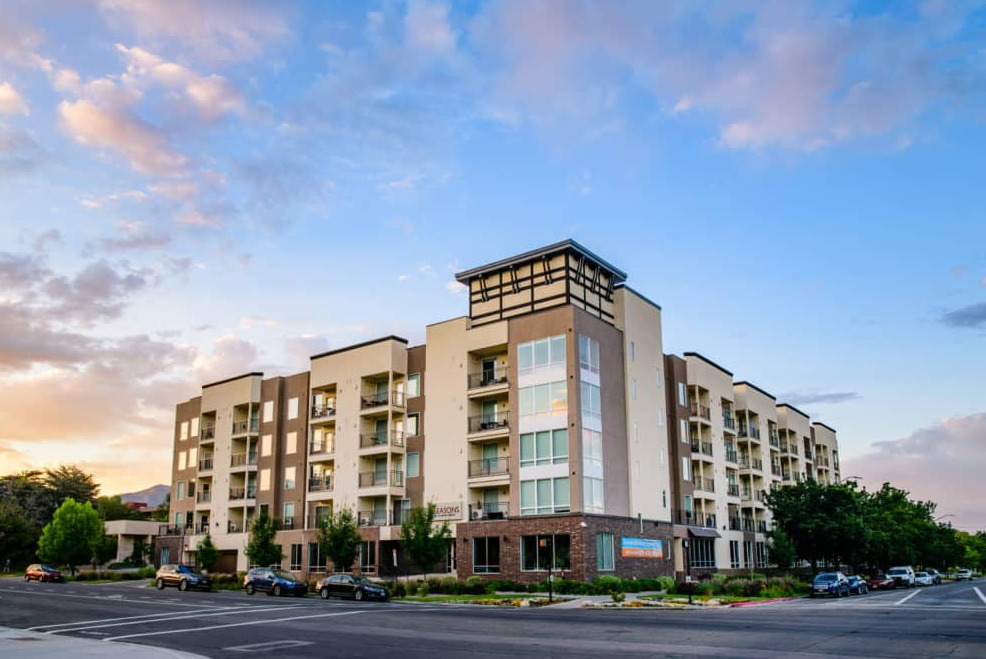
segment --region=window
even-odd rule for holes
[[[406,460],[406,477],[418,477],[420,474],[420,453],[416,452],[407,453]]]
[[[586,335],[579,335],[580,359],[580,368],[594,373],[599,373],[599,356],[600,350],[598,341]]]
[[[685,384],[682,382],[677,382],[678,396],[678,404],[683,407],[687,406],[687,397]]]
[[[190,437],[198,439],[199,435],[199,417],[194,417],[196,418],[191,419],[190,431],[189,432]]]
[[[376,572],[376,543],[373,541],[363,541],[360,547],[359,564],[361,572]]]
[[[739,541],[731,540],[729,544],[730,548],[730,566],[735,569],[740,567],[739,545]]]
[[[287,490],[294,489],[295,487],[296,467],[286,467],[284,471],[284,489]]]
[[[521,455],[520,467],[553,464],[563,464],[568,462],[568,429],[557,429],[552,431],[543,431],[535,433],[520,434],[520,451]]]
[[[187,455],[184,451],[179,453],[178,460],[178,470],[182,470],[186,469],[187,463]]]
[[[615,570],[614,548],[614,535],[611,533],[597,533],[596,538],[597,562],[597,569],[600,571],[611,571]]]
[[[291,420],[297,419],[299,414],[299,399],[296,397],[288,399],[288,419]]]
[[[178,481],[176,489],[176,499],[180,501],[185,498],[185,489],[186,483],[182,481]]]
[[[686,517],[691,517],[693,509],[692,501],[692,495],[684,495],[684,508],[686,513]]]
[[[581,382],[581,409],[583,417],[593,417],[597,419],[601,417],[601,409],[600,390],[599,386],[585,382]]]
[[[273,421],[273,401],[265,401],[263,404],[263,422],[266,423]]]
[[[629,346],[630,360],[631,361],[635,361],[635,343],[632,339]]]
[[[634,377],[631,380],[631,395],[632,399],[636,399],[638,394],[637,385],[637,381]]]
[[[603,461],[602,435],[600,432],[583,428],[582,434],[583,446],[583,459],[584,467],[602,467]]]
[[[175,526],[177,527],[181,527],[183,523],[183,513],[179,512],[175,512]]]
[[[290,432],[286,434],[285,453],[289,455],[296,453],[297,449],[297,432]]]
[[[188,452],[188,457],[187,462],[189,468],[197,468],[197,448],[190,448]]]
[[[407,380],[406,393],[408,398],[420,396],[420,374],[415,373],[408,376]]]
[[[550,383],[520,388],[518,392],[520,416],[544,415],[563,416],[567,415],[567,388],[565,380]]]
[[[500,572],[500,536],[494,536],[492,537],[479,537],[473,538],[473,573],[478,574],[495,574]]]
[[[188,422],[182,422],[180,425],[180,434],[179,436],[180,440],[188,440],[188,432],[189,426]]]
[[[690,543],[690,563],[692,568],[714,568],[716,565],[715,552],[715,541],[711,538],[691,538]]]
[[[318,543],[308,543],[308,572],[320,572],[324,571],[324,563],[321,558]]]
[[[290,566],[290,571],[300,571],[302,568],[302,551],[303,545],[300,543],[291,543]]]
[[[262,469],[260,472],[260,491],[266,491],[270,489],[270,469]]]
[[[283,517],[283,522],[286,528],[292,526],[294,521],[295,505],[293,502],[285,502],[283,509],[284,514]]]
[[[565,365],[565,335],[560,335],[552,337],[518,345],[518,362],[520,374],[527,374],[537,370]]]
[[[570,512],[570,477],[552,478],[521,481],[521,515],[544,514],[563,512]]]
[[[261,456],[267,457],[271,455],[272,445],[272,435],[263,435],[261,439]]]
[[[315,525],[318,526],[332,515],[332,507],[327,505],[316,505],[314,510],[315,514]]]
[[[688,422],[681,418],[680,423],[679,431],[682,443],[689,443],[689,431]]]
[[[583,477],[583,495],[584,503],[583,508],[584,512],[597,513],[604,513],[603,478]]]
[[[687,457],[682,457],[682,480],[687,481],[691,481],[691,460]]]
[[[557,534],[555,535],[541,535],[521,536],[521,570],[526,571],[547,570],[549,565],[556,570],[571,570],[570,551],[570,536],[566,534]]]
[[[419,414],[409,414],[406,419],[406,433],[408,437],[419,436]]]

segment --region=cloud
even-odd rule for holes
[[[304,335],[289,337],[284,340],[284,351],[289,360],[289,365],[292,369],[305,370],[310,369],[310,357],[330,350],[328,340],[323,336],[308,334]]]
[[[986,430],[986,412],[967,416],[948,418],[932,426],[920,429],[901,439],[874,443],[872,451],[866,455],[843,459],[841,473],[859,475],[870,489],[876,489],[885,481],[909,491],[914,498],[936,502],[938,514],[952,514],[955,525],[968,530],[986,529],[986,513],[982,506],[982,475],[986,469],[986,453],[982,448]]]
[[[836,404],[856,400],[860,398],[859,394],[855,392],[832,392],[828,393],[791,393],[780,396],[781,400],[795,406],[805,406],[817,404]]]
[[[404,18],[405,28],[405,38],[409,47],[441,54],[447,54],[454,51],[456,47],[456,36],[450,24],[448,6],[442,3],[413,0],[408,6],[408,10]]]
[[[272,328],[281,326],[281,322],[275,319],[258,317],[256,316],[243,316],[239,322],[239,327],[242,329],[251,329],[255,327],[261,327]]]
[[[424,264],[418,268],[418,272],[423,275],[428,276],[435,276],[435,271],[434,267],[430,264]]]
[[[950,270],[951,274],[956,277],[961,277],[966,275],[969,271],[969,267],[965,265],[955,265]]]
[[[8,82],[0,82],[0,115],[12,115],[16,114],[29,115],[30,111],[27,102],[19,92]]]
[[[89,264],[73,277],[55,276],[47,280],[41,288],[47,296],[51,304],[50,311],[53,317],[63,320],[71,319],[83,323],[91,323],[98,319],[116,318],[120,315],[126,303],[127,298],[145,288],[148,283],[146,272],[129,271],[119,272],[103,259]]]
[[[982,326],[986,326],[986,302],[972,304],[946,313],[941,316],[940,321],[947,326],[959,328],[977,328]],[[986,285],[986,279],[983,284]]]
[[[170,245],[172,241],[172,236],[166,233],[149,229],[146,223],[139,221],[124,221],[117,222],[118,235],[100,238],[89,244],[89,248],[108,252],[135,251],[161,248]]]
[[[215,340],[210,354],[200,354],[194,359],[193,368],[195,375],[195,382],[206,383],[218,381],[247,372],[257,370],[256,366],[259,353],[256,344],[250,341],[240,339],[232,335],[226,335]]]
[[[50,276],[51,272],[41,261],[37,256],[26,254],[20,254],[8,252],[0,252],[0,289],[23,289],[31,287],[40,279]]]
[[[194,0],[100,0],[99,6],[112,25],[133,29],[141,39],[155,42],[178,44],[199,56],[217,62],[247,61],[261,58],[269,45],[285,41],[292,34],[287,20],[291,12],[283,3],[272,4],[256,0],[212,0],[205,2]]]
[[[0,122],[0,172],[13,175],[30,173],[49,160],[50,156],[48,152],[42,148],[30,133],[12,128]]]
[[[457,281],[454,280],[447,282],[445,286],[446,290],[454,294],[460,294],[466,291],[467,287],[463,284]]]

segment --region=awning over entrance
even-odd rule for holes
[[[697,527],[689,527],[688,532],[690,537],[707,538],[721,538],[720,534],[713,528]]]

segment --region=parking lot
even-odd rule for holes
[[[565,657],[634,656],[793,657],[853,656],[868,657],[986,657],[986,583],[966,582],[912,590],[885,591],[850,598],[818,600],[803,599],[731,608],[607,610],[487,607],[458,604],[363,603],[340,600],[252,597],[236,592],[211,593],[159,591],[136,584],[42,584],[0,579],[0,626],[31,631],[0,643],[0,655],[43,654],[45,639],[87,639],[101,643],[127,643],[211,656],[276,655],[283,656],[358,656],[443,657],[470,656]],[[40,641],[23,640],[37,635]]]

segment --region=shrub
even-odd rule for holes
[[[613,602],[618,603],[623,603],[626,599],[626,594],[615,590],[610,593]]]
[[[623,581],[617,577],[609,576],[601,576],[592,581],[593,585],[607,593],[616,590],[623,591]]]
[[[415,596],[418,591],[418,584],[410,582],[405,585],[405,592],[406,596]]]
[[[427,596],[430,591],[430,587],[429,582],[422,582],[419,586],[418,591],[418,595],[423,596]]]
[[[490,584],[480,577],[476,576],[471,576],[466,579],[466,584],[467,592],[471,594],[487,594],[493,592]]]
[[[656,579],[657,585],[656,590],[661,590],[667,593],[674,593],[676,585],[674,578],[667,576],[661,576]]]
[[[400,598],[405,597],[406,593],[405,585],[401,583],[397,582],[392,584],[391,585],[389,591],[391,597]]]

